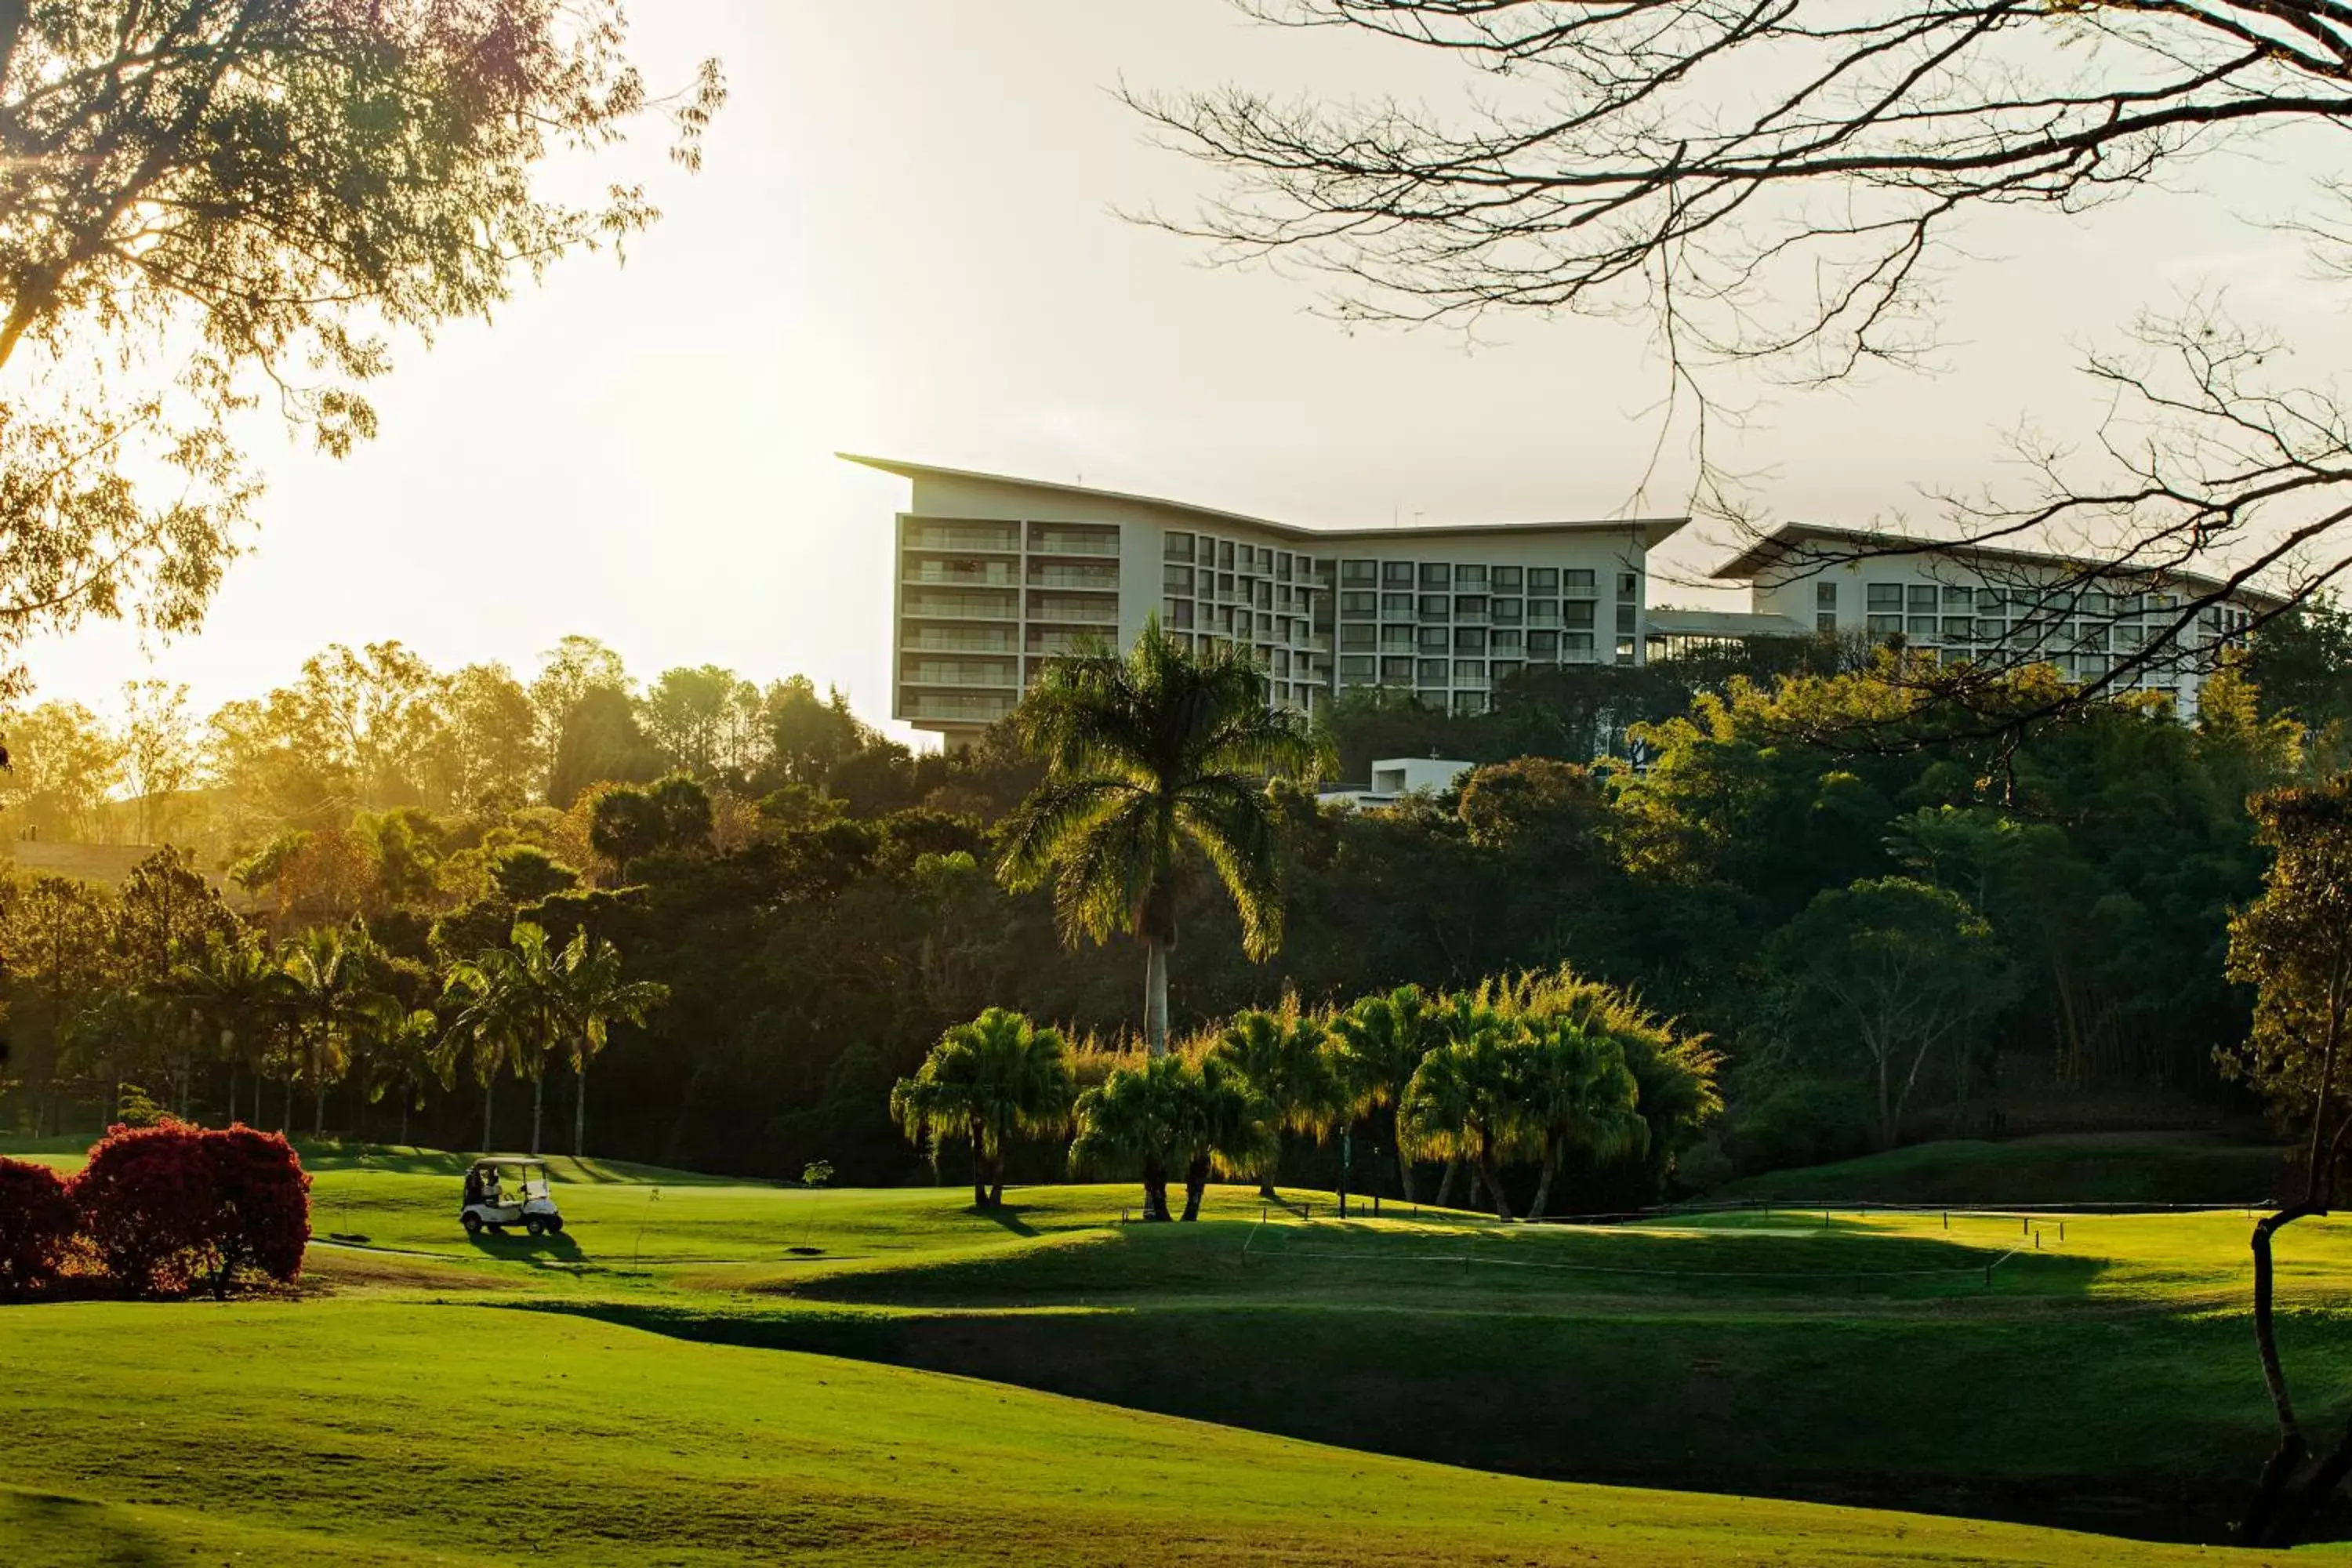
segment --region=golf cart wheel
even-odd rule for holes
[[[563,1220],[559,1216],[550,1215],[544,1221],[547,1232],[553,1235],[561,1235],[564,1228]]]
[[[483,1222],[478,1215],[471,1212],[467,1212],[461,1215],[461,1222],[464,1229],[469,1237],[478,1237],[483,1229]]]
[[[533,1217],[526,1220],[525,1225],[526,1231],[531,1237],[538,1237],[543,1234],[544,1226],[539,1218]]]

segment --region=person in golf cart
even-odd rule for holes
[[[485,1157],[469,1168],[465,1182],[461,1223],[468,1235],[478,1235],[485,1229],[500,1233],[508,1226],[520,1224],[532,1236],[562,1233],[564,1223],[551,1193],[545,1164],[539,1160]]]

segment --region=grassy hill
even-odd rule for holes
[[[1216,1188],[1200,1226],[1121,1226],[1131,1186],[1034,1188],[1001,1216],[973,1215],[961,1189],[820,1193],[557,1161],[565,1237],[467,1239],[455,1223],[457,1158],[415,1152],[316,1151],[312,1258],[303,1300],[230,1305],[72,1305],[7,1310],[0,1342],[0,1426],[13,1437],[0,1536],[36,1542],[30,1563],[136,1562],[156,1542],[247,1562],[719,1562],[750,1539],[814,1562],[859,1562],[901,1549],[935,1561],[1423,1561],[2156,1563],[2189,1560],[2172,1548],[1753,1499],[1758,1493],[2084,1524],[2137,1535],[2210,1536],[2265,1447],[2265,1407],[2241,1319],[2244,1215],[2045,1217],[1736,1214],[1626,1228],[1504,1227],[1461,1214],[1305,1223],[1237,1188]],[[2283,1254],[2287,1351],[2315,1396],[2352,1381],[2352,1223],[2291,1231]],[[1559,1485],[1568,1479],[1701,1489],[1713,1496]]]
[[[2295,1177],[2285,1149],[2229,1142],[2208,1134],[2098,1133],[2049,1135],[2000,1142],[1948,1139],[1834,1163],[1771,1173],[1735,1181],[1707,1196],[1714,1198],[1939,1205],[2182,1204],[2190,1205],[2253,1203],[2275,1199]]]

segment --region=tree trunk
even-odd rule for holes
[[[1500,1180],[1499,1172],[1490,1153],[1486,1153],[1480,1156],[1479,1168],[1493,1199],[1497,1219],[1510,1221],[1513,1216],[1506,1192]]]
[[[1400,1174],[1402,1198],[1408,1204],[1416,1203],[1413,1164],[1402,1138],[1399,1120],[1392,1106],[1388,1114],[1391,1147],[1394,1151]]]
[[[226,1126],[237,1125],[237,1105],[238,1074],[236,1062],[233,1058],[229,1065],[229,1075],[227,1093],[227,1109]]]
[[[576,1067],[573,1130],[573,1153],[575,1160],[584,1159],[584,1104],[587,1058],[584,1050]]]
[[[979,1127],[975,1123],[966,1129],[971,1146],[971,1170],[975,1208],[983,1211],[990,1207],[985,1172],[982,1154],[982,1142]]]
[[[1442,1208],[1450,1206],[1454,1190],[1460,1169],[1459,1157],[1449,1157],[1444,1166],[1433,1201],[1435,1206]]]
[[[1563,1147],[1556,1144],[1545,1152],[1538,1187],[1535,1192],[1528,1215],[1529,1220],[1539,1220],[1545,1215],[1549,1196],[1561,1159]]]
[[[1148,1057],[1156,1058],[1166,1055],[1169,1009],[1168,951],[1165,942],[1159,937],[1146,936],[1145,942],[1147,952],[1147,969],[1144,1013],[1144,1030]]]
[[[1181,1218],[1183,1222],[1194,1222],[1198,1220],[1209,1173],[1209,1161],[1204,1155],[1192,1161],[1187,1169],[1185,1180],[1186,1199]]]
[[[1167,1173],[1161,1163],[1155,1157],[1146,1161],[1143,1175],[1145,1200],[1145,1216],[1148,1221],[1165,1222],[1171,1219],[1167,1200]]]
[[[294,1079],[290,1073],[284,1082],[283,1102],[281,1108],[281,1122],[279,1131],[282,1135],[290,1134],[291,1123],[291,1110],[294,1093]]]
[[[1001,1210],[1004,1205],[1003,1168],[1001,1160],[994,1169],[988,1197],[989,1206],[994,1210]]]
[[[1891,1092],[1891,1053],[1882,1051],[1877,1058],[1877,1074],[1876,1095],[1878,1117],[1878,1147],[1881,1152],[1891,1151],[1895,1145],[1895,1120]]]
[[[495,1079],[494,1074],[484,1081],[484,1118],[481,1151],[486,1155],[492,1152],[493,1119],[493,1100]]]
[[[541,1158],[542,1146],[544,1068],[533,1078],[532,1129],[530,1152],[533,1159]]]

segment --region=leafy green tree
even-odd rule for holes
[[[1167,1079],[1172,1100],[1174,1167],[1181,1169],[1187,1194],[1181,1221],[1197,1222],[1212,1170],[1233,1177],[1268,1168],[1279,1150],[1280,1114],[1266,1095],[1230,1060],[1212,1052],[1191,1063],[1190,1070]]]
[[[1502,1162],[1523,1144],[1527,1129],[1525,1115],[1527,1059],[1525,1030],[1515,1018],[1466,996],[1453,997],[1442,1016],[1446,1042],[1426,1053],[1408,1085],[1400,1110],[1400,1136],[1419,1153],[1469,1164],[1482,1178],[1499,1218],[1512,1218],[1508,1197],[1501,1182]],[[1449,1195],[1442,1185],[1439,1203]]]
[[[68,878],[37,875],[13,890],[0,909],[0,933],[4,933],[10,979],[9,1021],[13,1044],[23,1052],[22,1065],[36,1087],[35,1135],[60,1130],[68,1069],[67,1033],[74,1018],[112,984],[121,963],[114,938],[115,900],[109,890]]]
[[[573,981],[586,957],[583,931],[565,949],[556,949],[541,925],[520,921],[512,927],[506,945],[484,950],[473,960],[452,966],[445,983],[443,1013],[452,1015],[452,1034],[470,1046],[486,1089],[486,1125],[488,1081],[504,1062],[533,1084],[531,1156],[542,1152],[545,1078],[550,1060],[585,1025],[584,1000],[572,994]],[[602,977],[616,988],[608,996],[626,995],[626,1002],[613,1000],[605,1017],[639,1016],[660,1002],[652,990],[627,992],[617,979],[617,961],[598,957]],[[598,1024],[596,1045],[603,1045],[603,1023]]]
[[[2253,1026],[2245,1044],[2223,1058],[2228,1069],[2263,1093],[2281,1121],[2300,1131],[2305,1168],[2303,1195],[2257,1221],[2252,1232],[2253,1318],[2262,1370],[2273,1406],[2280,1438],[2240,1529],[2242,1544],[2290,1544],[2352,1469],[2352,1424],[2326,1454],[2315,1457],[2281,1359],[2273,1316],[2273,1238],[2285,1226],[2332,1212],[2352,1131],[2352,1088],[2347,1081],[2352,1027],[2352,775],[2340,775],[2319,785],[2271,791],[2251,803],[2275,858],[2261,894],[2230,925],[2229,969],[2231,978],[2256,988]]]
[[[756,730],[761,700],[757,688],[730,670],[715,665],[667,669],[647,690],[640,706],[644,731],[671,770],[700,782],[740,770],[751,762],[750,739]]]
[[[499,896],[509,904],[517,906],[532,903],[578,885],[580,873],[558,861],[543,848],[530,844],[512,844],[494,853],[490,862],[490,876]]]
[[[1905,878],[1885,878],[1823,891],[1774,939],[1772,953],[1784,994],[1824,1029],[1848,1034],[1866,1058],[1876,1113],[1875,1133],[1881,1149],[1897,1144],[1905,1104],[1931,1051],[2005,1000],[2008,963],[1989,924],[1951,892]]]
[[[757,721],[762,732],[768,764],[774,784],[799,784],[822,793],[835,767],[865,748],[870,737],[867,729],[851,713],[845,698],[836,689],[821,699],[809,679],[796,676],[771,684],[763,692]]]
[[[660,802],[646,790],[625,787],[611,789],[596,798],[589,837],[596,852],[613,862],[620,877],[625,880],[633,865],[664,847],[668,841],[669,819]]]
[[[1067,1125],[1073,1091],[1066,1042],[1058,1030],[1035,1027],[1026,1016],[995,1006],[971,1021],[947,1029],[913,1076],[900,1079],[890,1093],[890,1113],[910,1139],[928,1147],[935,1163],[940,1142],[960,1136],[971,1149],[974,1208],[987,1210],[1003,1207],[1004,1154],[1015,1139],[1047,1135]]]
[[[5,810],[13,831],[39,840],[97,841],[102,837],[105,804],[126,773],[127,747],[86,705],[51,701],[8,716],[5,727],[9,766],[0,773],[0,810]]]
[[[1310,772],[1318,752],[1297,715],[1267,707],[1265,679],[1254,665],[1223,647],[1197,656],[1161,630],[1154,618],[1124,658],[1102,651],[1051,660],[1015,713],[1024,742],[1048,763],[1047,776],[1006,826],[999,872],[1016,891],[1052,884],[1057,923],[1066,942],[1130,931],[1147,949],[1144,1037],[1150,1054],[1165,1052],[1168,1030],[1168,959],[1177,939],[1178,896],[1188,848],[1205,858],[1234,902],[1247,954],[1261,961],[1280,948],[1283,913],[1282,862],[1265,778]]]
[[[233,937],[211,934],[201,952],[178,965],[173,973],[173,988],[215,1051],[231,1065],[228,1100],[231,1121],[236,1121],[237,1074],[242,1068],[252,1076],[254,1102],[253,1126],[261,1124],[260,1098],[268,1034],[290,999],[286,975],[257,933],[241,930]]]
[[[1599,1163],[1639,1154],[1646,1149],[1650,1128],[1638,1110],[1639,1087],[1620,1044],[1606,1035],[1588,1032],[1575,1023],[1563,1021],[1528,1037],[1517,1117],[1533,1136],[1540,1177],[1527,1215],[1531,1221],[1544,1218],[1554,1185],[1566,1162],[1573,1155]]]
[[[1406,1090],[1424,1057],[1443,1039],[1442,1026],[1427,997],[1417,985],[1408,985],[1361,998],[1330,1021],[1330,1040],[1335,1058],[1331,1070],[1350,1097],[1350,1115],[1364,1115],[1383,1110],[1390,1120],[1391,1146],[1396,1151],[1402,1195],[1409,1203],[1416,1201],[1413,1162],[1398,1127],[1398,1116]]]
[[[556,957],[554,980],[561,1006],[561,1021],[575,1079],[572,1152],[575,1158],[585,1158],[585,1079],[589,1063],[606,1047],[612,1025],[619,1022],[639,1026],[669,998],[668,987],[656,983],[627,978],[620,951],[610,942],[595,936],[584,925],[575,931]]]
[[[375,967],[379,953],[362,928],[312,927],[289,942],[281,957],[284,1005],[296,1024],[313,1098],[313,1137],[323,1137],[325,1100],[330,1082],[344,1074],[358,1056],[364,1079],[365,1053],[378,1034],[397,1023],[403,1014],[395,1000],[378,982]]]
[[[1276,1132],[1257,1174],[1261,1197],[1275,1197],[1280,1154],[1280,1133],[1289,1131],[1322,1137],[1349,1113],[1349,1100],[1328,1047],[1331,1031],[1325,1018],[1301,1008],[1294,994],[1277,1010],[1246,1009],[1232,1017],[1210,1048],[1209,1057],[1232,1068],[1267,1101]]]
[[[1069,1154],[1072,1168],[1080,1174],[1107,1173],[1114,1169],[1140,1168],[1145,1220],[1165,1222],[1171,1218],[1167,1199],[1169,1174],[1177,1142],[1178,1082],[1193,1069],[1182,1057],[1164,1055],[1148,1058],[1142,1067],[1115,1068],[1102,1083],[1080,1094],[1074,1108],[1076,1131]]]
[[[655,104],[623,52],[625,33],[615,0],[562,5],[450,6],[405,0],[368,7],[195,0],[94,8],[84,0],[25,0],[0,9],[0,97],[16,153],[0,224],[0,359],[16,388],[0,426],[0,470],[44,477],[13,493],[0,563],[0,642],[13,648],[42,628],[126,614],[168,633],[195,626],[237,543],[258,487],[238,447],[236,415],[267,386],[289,424],[338,456],[377,428],[363,386],[390,367],[383,326],[425,333],[450,321],[482,318],[562,254],[619,241],[656,216],[639,190],[616,186],[604,204],[576,206],[539,195],[534,175],[554,149],[613,142]],[[691,93],[665,106],[689,163],[723,89],[709,66]]]

